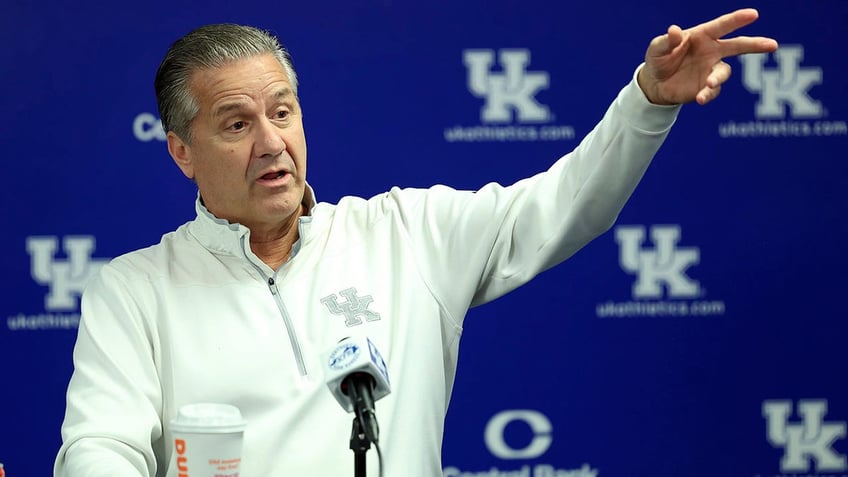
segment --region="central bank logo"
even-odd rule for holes
[[[538,411],[530,410],[507,410],[499,413],[492,417],[487,424],[484,433],[485,444],[493,456],[503,459],[529,459],[536,458],[544,454],[549,448],[552,442],[552,431],[553,427],[548,417]],[[533,436],[528,444],[524,446],[517,446],[506,443],[505,435],[507,426],[513,423],[522,423],[528,426]]]
[[[62,239],[62,250],[66,258],[57,258],[59,239],[55,236],[31,236],[26,239],[26,247],[31,259],[31,276],[38,284],[48,286],[49,290],[45,298],[45,310],[50,311],[70,311],[79,309],[78,299],[87,283],[109,260],[91,258],[95,247],[95,236],[67,236]]]
[[[650,231],[652,247],[645,246],[646,236],[645,228],[640,226],[618,226],[615,231],[615,239],[619,246],[619,260],[621,268],[637,277],[632,289],[633,298],[662,298],[664,289],[670,298],[693,298],[699,296],[701,292],[700,285],[686,274],[687,268],[700,262],[700,250],[695,247],[682,247],[678,245],[681,235],[681,228],[676,225],[654,225]]]
[[[564,469],[550,463],[516,464],[517,461],[543,458],[550,448],[553,442],[554,427],[550,419],[544,414],[538,411],[529,409],[513,409],[499,412],[490,418],[486,424],[483,435],[486,447],[493,456],[507,462],[505,466],[512,466],[512,469],[502,469],[493,466],[483,471],[467,471],[455,466],[448,466],[443,469],[443,477],[490,476],[533,477],[556,477],[560,476],[579,477],[597,477],[599,470],[584,462],[579,468]],[[526,443],[528,431],[530,435],[529,442]],[[521,465],[516,470],[515,465]]]
[[[464,50],[463,59],[468,72],[467,85],[470,92],[476,96],[486,100],[481,112],[481,120],[485,123],[505,123],[513,120],[513,112],[518,122],[546,122],[550,120],[550,113],[547,107],[540,104],[536,99],[536,95],[540,90],[549,88],[549,74],[543,71],[526,71],[530,61],[530,51],[526,49],[503,49],[498,52],[498,59],[502,72],[492,72],[495,56],[494,50]]]
[[[757,119],[785,119],[787,107],[791,118],[820,118],[824,116],[824,109],[819,101],[813,99],[808,93],[811,88],[822,83],[823,73],[820,67],[801,67],[804,56],[804,49],[802,45],[783,45],[773,53],[777,68],[769,68],[765,67],[769,54],[748,54],[739,57],[742,64],[742,79],[744,87],[749,91],[760,95],[759,101],[754,108]]]
[[[785,449],[780,464],[781,472],[793,474],[810,472],[813,463],[817,472],[843,472],[848,470],[848,463],[845,456],[832,449],[835,442],[846,437],[846,422],[824,421],[827,410],[827,400],[799,400],[797,406],[797,413],[801,421],[789,421],[793,413],[792,400],[772,400],[763,402],[762,411],[767,421],[767,440],[773,447]]]
[[[164,130],[160,119],[152,114],[144,112],[137,115],[134,119],[132,127],[134,136],[141,142],[160,141],[167,141],[167,135]]]

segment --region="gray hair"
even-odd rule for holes
[[[154,84],[162,126],[166,132],[172,131],[187,143],[191,143],[191,123],[199,111],[198,99],[191,92],[189,85],[192,74],[199,69],[220,67],[230,62],[265,54],[272,54],[284,68],[295,96],[297,96],[297,78],[289,52],[281,45],[276,37],[269,32],[252,27],[232,24],[213,24],[197,28],[175,42],[168,51],[158,69]]]

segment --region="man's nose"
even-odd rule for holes
[[[282,130],[277,126],[268,118],[262,118],[259,122],[255,130],[255,151],[257,156],[264,156],[268,155],[275,156],[280,154],[287,148],[283,140],[281,134]]]

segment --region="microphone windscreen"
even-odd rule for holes
[[[345,378],[355,373],[367,373],[374,378],[373,398],[375,402],[390,393],[390,383],[386,363],[379,351],[371,340],[363,336],[345,338],[328,350],[322,357],[323,368],[327,385],[333,395],[342,407],[348,412],[354,412],[354,406],[352,400],[345,393],[341,385]]]

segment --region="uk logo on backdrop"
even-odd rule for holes
[[[848,135],[848,121],[828,119],[829,112],[821,97],[826,93],[823,69],[819,66],[804,64],[805,48],[799,44],[783,45],[773,54],[750,54],[740,56],[742,86],[754,96],[753,118],[746,118],[740,121],[728,121],[719,125],[719,135],[724,138],[739,137],[816,137]]]
[[[725,314],[725,303],[719,300],[706,300],[706,291],[696,278],[692,269],[701,262],[701,251],[699,247],[685,244],[682,239],[682,228],[678,225],[660,225],[644,226],[623,225],[615,227],[614,236],[619,249],[619,265],[622,271],[632,277],[631,294],[630,299],[625,301],[607,301],[596,305],[596,316],[600,318],[623,317],[692,316],[712,316]]]
[[[828,418],[828,401],[824,399],[803,399],[796,402],[789,400],[766,400],[762,406],[762,414],[766,421],[766,439],[771,446],[783,452],[779,462],[780,477],[800,475],[812,477],[842,477],[848,470],[848,458],[836,448],[846,440],[846,422]]]
[[[531,52],[527,49],[467,49],[462,52],[462,60],[466,70],[466,87],[470,95],[480,100],[479,123],[468,125],[457,125],[445,129],[444,136],[447,142],[505,142],[574,140],[576,132],[572,126],[555,124],[555,116],[547,105],[543,104],[538,97],[541,92],[550,89],[550,76],[547,71],[531,68]]]
[[[96,241],[94,236],[86,235],[71,235],[60,238],[56,236],[31,236],[26,238],[26,251],[29,255],[31,276],[35,283],[46,288],[44,296],[43,307],[36,313],[21,313],[7,317],[7,327],[11,330],[64,329],[76,328],[79,323],[80,298],[85,285],[110,259],[94,257]]]
[[[537,461],[546,456],[553,442],[554,427],[550,418],[543,413],[533,409],[512,409],[499,412],[490,418],[485,426],[483,434],[484,443],[488,451],[497,461],[497,465],[492,465],[484,470],[468,470],[452,465],[443,468],[443,477],[490,476],[533,477],[557,477],[561,476],[578,477],[598,477],[599,470],[586,463],[570,469],[559,468],[554,464]],[[516,433],[525,436],[529,430],[530,440],[517,438]],[[525,461],[534,460],[532,465]]]

